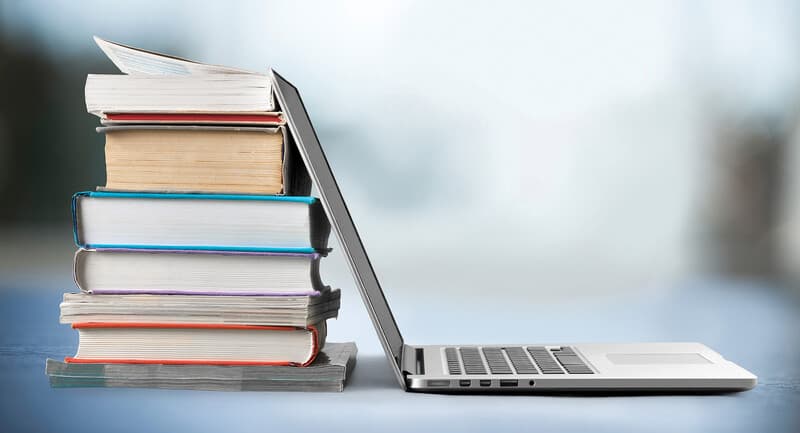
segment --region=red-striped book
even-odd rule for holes
[[[79,331],[79,346],[76,356],[64,358],[67,363],[169,364],[214,365],[274,365],[307,366],[314,360],[324,343],[326,332],[325,323],[304,327],[290,327],[214,324],[134,323],[87,322],[72,324],[73,328]]]
[[[221,125],[246,125],[277,126],[286,124],[282,113],[278,112],[260,113],[202,113],[180,112],[161,113],[155,112],[141,112],[139,113],[102,113],[101,122],[108,125],[119,124],[198,124]]]

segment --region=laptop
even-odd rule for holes
[[[409,391],[452,393],[536,393],[549,391],[566,392],[678,392],[739,391],[753,388],[757,382],[756,376],[700,343],[545,344],[488,345],[412,345],[404,341],[378,280],[297,89],[277,73],[272,71],[274,90],[287,122],[288,128],[320,197],[321,202],[336,234],[399,386]]]

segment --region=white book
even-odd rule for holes
[[[136,363],[230,365],[308,365],[313,361],[325,341],[326,327],[324,322],[304,328],[243,325],[170,324],[154,323],[122,324],[91,322],[73,324],[73,328],[79,331],[79,344],[76,356],[65,358],[68,363]]]
[[[85,92],[86,107],[88,112],[101,117],[106,113],[221,113],[266,114],[275,112],[275,106],[270,79],[264,75],[241,74],[212,74],[185,76],[163,75],[119,75],[89,74],[86,81]]]
[[[101,117],[108,113],[158,113],[273,114],[276,107],[271,86],[271,81],[267,75],[223,66],[211,65],[122,45],[96,37],[95,42],[124,75],[107,75],[91,74],[87,76],[85,95],[87,111]]]
[[[76,244],[83,248],[116,248],[139,249],[261,252],[308,253],[326,251],[330,226],[319,201],[312,197],[280,196],[132,193],[98,191],[77,193],[73,199],[73,220]]]
[[[74,257],[74,277],[77,286],[85,293],[106,294],[181,294],[241,296],[245,295],[268,296],[272,295],[317,296],[324,288],[319,275],[320,254],[221,251],[130,249],[111,249],[91,250],[79,249]]]

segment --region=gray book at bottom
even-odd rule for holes
[[[232,391],[314,391],[341,392],[356,362],[357,348],[354,342],[343,343],[326,343],[313,363],[306,367],[278,366],[234,366],[200,365],[124,364],[90,364],[68,363],[50,359],[46,360],[46,373],[49,377],[50,385],[55,388],[98,387],[119,387]]]

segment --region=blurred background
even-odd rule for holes
[[[301,91],[360,231],[402,326],[431,315],[453,321],[475,308],[521,308],[533,313],[578,301],[608,306],[622,300],[660,299],[699,281],[725,281],[747,292],[778,292],[794,300],[800,255],[800,4],[791,1],[540,2],[465,5],[460,2],[212,2],[2,1],[0,9],[0,75],[5,89],[0,105],[0,288],[5,291],[72,291],[70,195],[104,184],[103,138],[94,132],[99,120],[86,113],[82,92],[86,74],[116,72],[92,40],[92,35],[200,61],[262,71],[272,66],[295,83]],[[327,281],[344,288],[350,309],[342,308],[342,322],[366,323],[346,265],[336,250],[322,265]],[[355,327],[359,337],[375,342],[368,327]],[[352,340],[350,336],[333,326],[332,336]],[[432,300],[437,307],[414,305],[417,300]],[[441,305],[454,298],[462,311]]]
[[[123,43],[207,62],[263,71],[272,66],[299,87],[385,286],[448,294],[502,292],[517,297],[533,293],[537,299],[662,290],[676,280],[709,273],[787,281],[800,267],[800,137],[800,5],[792,1],[668,2],[581,4],[517,3],[503,7],[465,6],[457,2],[238,3],[141,1],[110,6],[108,2],[4,1],[0,10],[0,74],[5,90],[0,106],[0,209],[2,286],[54,284],[69,289],[70,241],[69,197],[74,192],[104,184],[103,138],[93,131],[99,122],[84,109],[83,88],[86,73],[116,72],[90,38],[94,34]]]
[[[185,429],[186,423],[216,432],[261,417],[262,425],[296,427],[295,408],[319,402],[313,409],[349,431],[381,420],[381,427],[408,427],[382,420],[413,412],[417,422],[475,430],[485,425],[487,407],[529,430],[532,413],[558,427],[586,423],[579,431],[662,428],[666,431],[798,431],[800,307],[800,2],[779,0],[590,2],[262,1],[0,1],[0,372],[0,418],[11,423],[8,432],[115,426],[128,431]],[[760,386],[735,398],[682,399],[581,400],[579,416],[559,399],[461,399],[459,405],[440,405],[436,397],[399,394],[337,244],[322,265],[323,280],[343,290],[340,318],[329,325],[329,341],[357,341],[360,366],[351,389],[335,401],[327,396],[224,395],[201,393],[60,393],[49,389],[43,370],[44,358],[74,354],[78,336],[58,321],[60,294],[76,290],[72,281],[71,194],[104,185],[103,137],[94,132],[98,119],[86,113],[83,94],[86,73],[116,73],[91,36],[205,62],[262,71],[271,66],[298,86],[407,342],[417,343],[649,341],[702,341],[758,375]],[[132,403],[148,416],[126,424]],[[39,408],[59,408],[48,417],[38,415]],[[77,421],[88,406],[103,408]],[[319,431],[313,416],[303,426]]]

